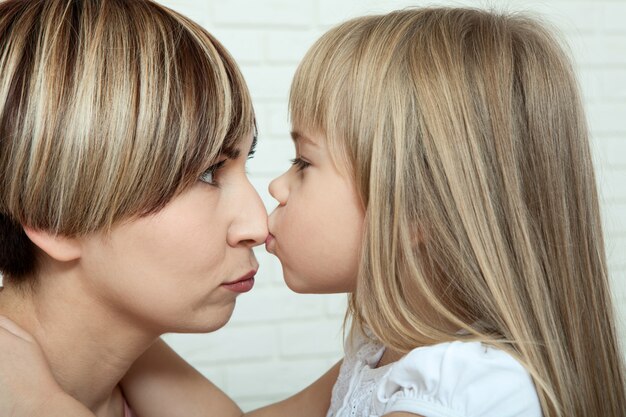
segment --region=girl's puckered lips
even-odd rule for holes
[[[273,245],[274,247],[275,237],[270,233],[269,233],[265,241],[265,246],[267,251],[271,253],[273,253],[272,251]]]

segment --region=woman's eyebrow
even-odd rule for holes
[[[238,159],[241,153],[242,152],[238,149],[233,147],[228,147],[230,148],[224,148],[221,153],[222,155],[226,156],[226,158],[233,160]],[[253,138],[248,154],[248,158],[249,157],[253,156],[256,150],[257,140],[256,134]]]
[[[222,155],[226,156],[227,160],[228,159],[234,160],[238,158],[240,154],[240,150],[235,148],[223,148],[221,152]]]

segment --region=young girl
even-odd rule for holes
[[[552,35],[540,24],[526,17],[455,8],[424,8],[354,19],[327,32],[309,51],[295,75],[290,101],[296,156],[293,167],[269,186],[279,205],[270,218],[267,248],[281,260],[287,286],[298,292],[349,292],[350,333],[341,370],[336,366],[308,388],[285,401],[248,414],[256,416],[385,416],[392,417],[622,416],[626,408],[624,373],[612,312],[595,181],[585,120],[571,65]],[[144,417],[208,415],[218,401],[203,393],[203,380],[159,343],[140,359],[128,375],[123,388],[132,403]]]
[[[626,410],[623,368],[612,314],[595,182],[584,116],[571,65],[552,35],[534,20],[473,10],[435,8],[410,10],[352,20],[328,32],[309,50],[294,79],[290,105],[297,155],[294,168],[269,186],[280,207],[270,216],[268,249],[280,258],[287,284],[298,292],[350,291],[351,336],[327,416],[380,416],[396,412],[428,416],[622,416]],[[340,176],[354,183],[353,190],[340,197],[332,187]],[[341,216],[361,218],[363,232]],[[332,174],[331,162],[345,175]],[[399,356],[404,356],[392,366],[384,366]]]

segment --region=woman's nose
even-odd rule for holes
[[[288,195],[289,194],[285,176],[287,174],[284,174],[272,180],[269,186],[269,192],[272,197],[277,200],[280,205],[285,205],[287,201]]]
[[[237,210],[237,214],[229,230],[228,237],[228,241],[229,245],[234,247],[244,245],[250,247],[258,246],[264,243],[268,235],[268,216],[264,205],[259,195],[251,184],[248,183],[247,189],[235,210]]]

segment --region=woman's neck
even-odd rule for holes
[[[0,313],[10,318],[34,336],[44,351],[56,380],[63,389],[94,412],[98,417],[121,416],[122,399],[118,384],[134,361],[145,351],[158,335],[140,331],[140,326],[124,318],[122,314],[106,304],[90,291],[86,291],[71,274],[48,276],[40,280],[35,291],[22,291],[8,284],[0,294]]]

